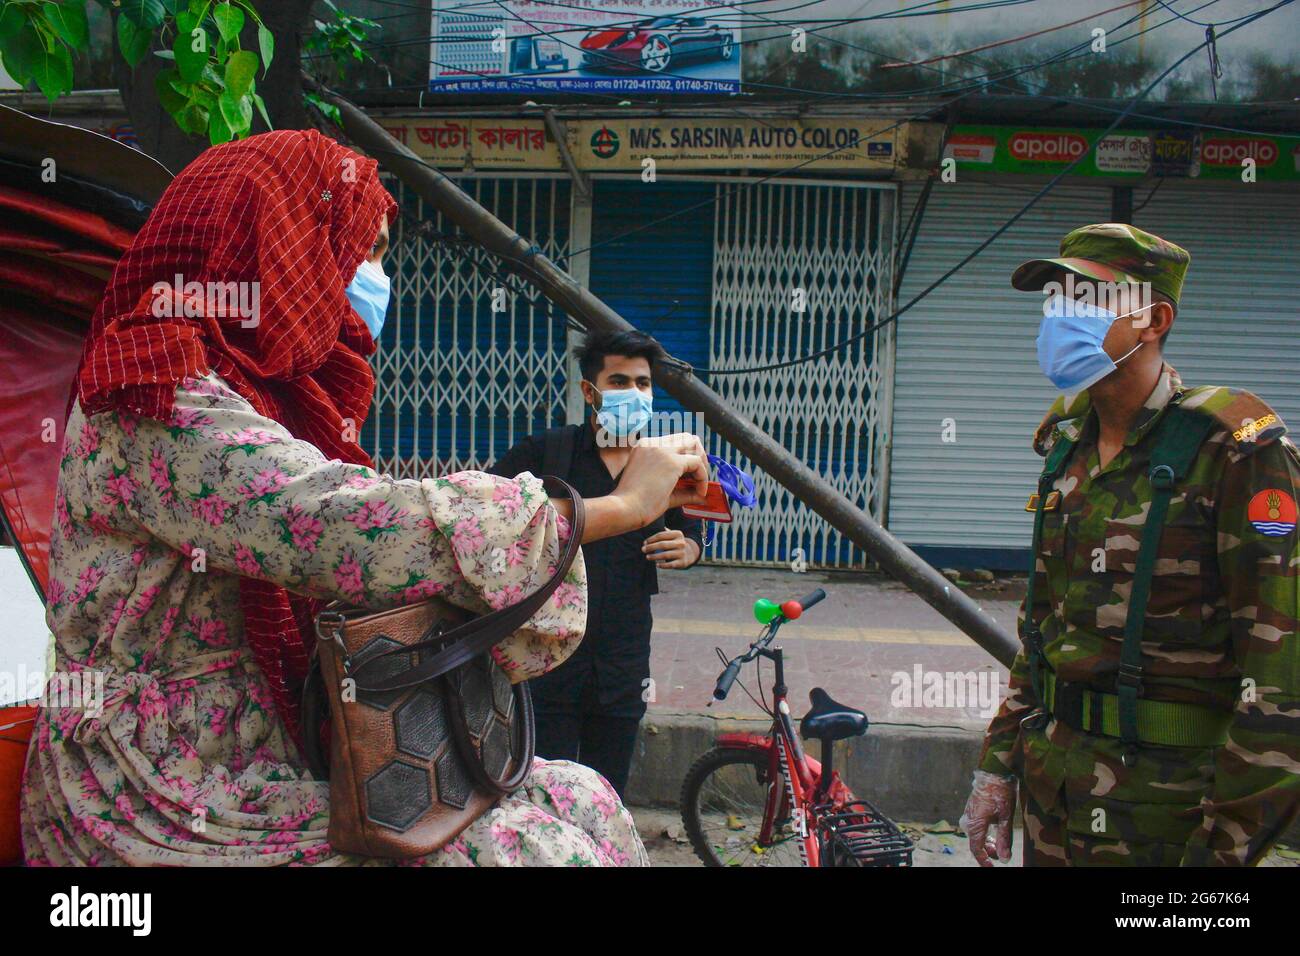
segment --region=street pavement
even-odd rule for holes
[[[797,719],[807,707],[808,690],[819,685],[838,701],[865,711],[872,724],[955,728],[981,732],[991,716],[978,705],[950,706],[951,701],[926,701],[901,692],[902,676],[929,672],[997,675],[995,706],[1006,686],[1007,670],[908,589],[884,576],[865,572],[797,573],[784,570],[700,566],[685,572],[665,571],[659,574],[661,593],[654,599],[651,671],[655,692],[649,715],[670,714],[755,717],[763,713],[736,685],[726,702],[708,707],[716,679],[723,667],[713,649],[718,645],[729,658],[742,652],[761,630],[752,613],[753,602],[761,596],[780,602],[823,587],[828,598],[780,630],[792,710]],[[631,806],[653,866],[700,866],[685,838],[676,809]],[[955,820],[913,824],[900,814],[897,821],[915,841],[914,866],[976,866],[964,836],[956,831]],[[964,586],[963,590],[1012,634],[1024,587],[1022,577]],[[1276,847],[1263,866],[1300,866],[1300,849]],[[769,700],[773,667],[763,663],[763,689]],[[757,696],[752,664],[741,676]],[[1020,830],[1016,830],[1013,866],[1020,865]]]
[[[661,571],[659,595],[655,597],[651,663],[654,695],[649,714],[699,714],[717,718],[762,716],[762,710],[736,685],[726,702],[709,706],[717,676],[723,667],[713,648],[720,647],[729,658],[743,652],[762,630],[752,614],[754,601],[763,596],[779,603],[822,587],[828,596],[799,619],[783,626],[780,636],[793,713],[798,717],[807,707],[809,689],[819,685],[838,701],[865,711],[873,724],[944,726],[979,732],[987,724],[989,713],[972,700],[965,706],[916,706],[924,701],[900,690],[904,675],[913,680],[917,672],[985,673],[985,687],[996,688],[994,707],[1006,682],[1007,670],[911,591],[886,576],[865,572],[806,572],[702,565],[685,572]],[[636,806],[631,807],[654,866],[700,866],[685,838],[677,810]],[[917,866],[974,866],[966,841],[949,821],[911,825],[901,821],[918,846],[913,859]],[[1017,578],[962,588],[1011,633],[1024,583]],[[773,670],[765,661],[762,672],[762,689],[769,701]],[[752,664],[740,678],[757,697]]]
[[[701,866],[682,830],[682,824],[677,811],[660,808],[632,807],[632,812],[652,865],[658,867]],[[928,825],[904,823],[900,824],[914,842],[913,866],[973,867],[977,865],[970,851],[967,838],[957,832],[951,823],[944,822]],[[1021,866],[1019,843],[1021,835],[1017,828],[1014,838],[1013,860],[1007,866]]]
[[[780,631],[792,709],[797,716],[806,709],[809,689],[819,685],[838,701],[865,711],[872,722],[983,729],[992,713],[977,700],[929,702],[910,689],[919,668],[923,676],[931,672],[984,675],[982,679],[994,707],[1006,685],[1007,673],[991,656],[904,586],[882,575],[861,572],[797,573],[788,570],[700,566],[687,571],[662,571],[659,576],[661,592],[655,599],[650,678],[654,681],[650,712],[697,713],[718,717],[762,715],[738,684],[725,702],[709,707],[714,684],[723,667],[713,649],[719,646],[729,658],[743,652],[761,631],[752,611],[754,601],[762,596],[780,602],[823,587],[828,598]],[[1021,579],[1004,579],[963,589],[1012,634],[1023,585]],[[757,696],[752,664],[740,677]],[[770,691],[772,666],[763,663],[763,691]]]

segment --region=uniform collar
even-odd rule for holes
[[[1095,433],[1095,416],[1088,391],[1084,390],[1072,396],[1062,395],[1057,398],[1035,432],[1033,446],[1038,455],[1045,456],[1060,435],[1072,441],[1078,441],[1087,429],[1090,434]],[[1170,403],[1185,391],[1178,372],[1165,361],[1155,386],[1137,415],[1125,439],[1125,446],[1132,446],[1148,433]]]
[[[1175,369],[1166,362],[1163,366],[1155,387],[1136,416],[1125,439],[1125,445],[1130,447],[1138,442],[1149,432],[1173,400],[1181,395],[1184,390],[1181,379]]]

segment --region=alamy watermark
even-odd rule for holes
[[[991,717],[996,713],[1001,700],[1001,677],[998,672],[985,670],[978,672],[926,671],[917,663],[911,671],[896,671],[891,676],[891,706],[900,709],[956,709],[977,708],[982,717]]]
[[[1048,303],[1058,296],[1063,300],[1064,316],[1091,315],[1093,308],[1101,308],[1121,317],[1143,312],[1155,302],[1150,282],[1135,283],[1102,281],[1076,277],[1075,273],[1067,272],[1063,282],[1052,280],[1044,285],[1042,291]],[[1133,321],[1134,328],[1142,328],[1149,324],[1150,318]]]
[[[596,440],[599,447],[630,447],[645,439],[654,439],[682,433],[694,434],[703,444],[706,436],[704,415],[698,412],[679,411],[654,413],[647,424],[633,434],[627,435],[629,407],[621,406],[616,409],[609,410],[609,414],[617,419],[618,426],[615,432],[603,427],[597,429]]]
[[[39,701],[41,706],[49,708],[72,708],[84,710],[87,716],[96,717],[102,714],[105,697],[105,675],[103,671],[89,669],[70,672],[49,672],[39,669],[30,671],[21,664],[16,671],[0,670],[0,701]]]
[[[150,308],[153,316],[157,318],[192,317],[230,315],[239,316],[243,328],[254,328],[260,323],[260,281],[201,282],[195,281],[186,282],[178,272],[171,283],[160,281],[151,286],[153,301]]]
[[[73,885],[67,893],[55,893],[50,897],[50,926],[64,928],[89,927],[114,927],[129,928],[136,937],[149,936],[151,931],[151,894],[147,892],[111,892],[81,891],[79,886]]]

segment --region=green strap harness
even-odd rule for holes
[[[1215,746],[1223,744],[1232,714],[1190,703],[1142,700],[1142,660],[1141,643],[1155,563],[1168,509],[1177,484],[1185,478],[1201,446],[1215,424],[1212,418],[1173,405],[1157,426],[1149,476],[1152,494],[1136,561],[1121,650],[1116,695],[1085,690],[1079,695],[1077,717],[1081,730],[1120,738],[1129,748],[1126,764],[1138,743],[1172,746]],[[1063,470],[1076,443],[1061,436],[1051,449],[1040,477],[1034,523],[1032,562],[1021,635],[1025,645],[1035,697],[1048,712],[1058,713],[1064,689],[1045,658],[1041,629],[1033,619],[1036,566],[1041,546],[1045,503],[1054,483]]]

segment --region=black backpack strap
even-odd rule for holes
[[[548,429],[543,435],[543,451],[542,474],[554,476],[566,481],[570,478],[577,436],[582,425],[565,425]]]

